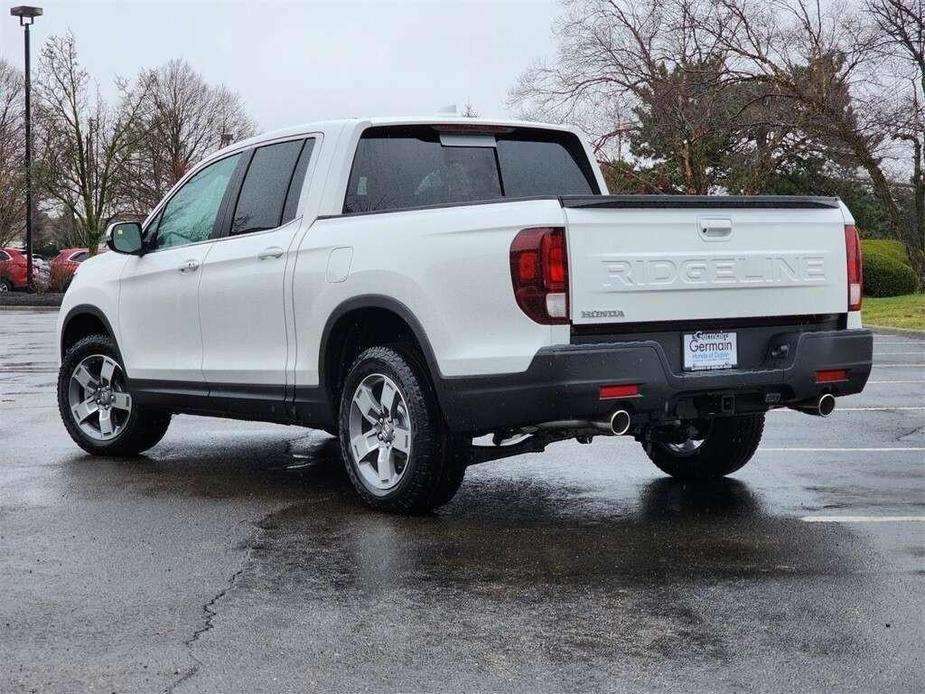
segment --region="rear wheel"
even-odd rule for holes
[[[645,445],[647,455],[659,469],[675,478],[690,480],[703,480],[719,478],[739,470],[752,458],[761,440],[765,418],[765,413],[698,420],[682,437],[657,439]]]
[[[170,422],[170,414],[146,409],[134,403],[131,395],[127,390],[124,372],[115,343],[108,335],[91,335],[80,340],[67,350],[59,372],[57,395],[60,415],[71,438],[84,450],[95,455],[116,456],[135,455],[153,447],[165,434]]]
[[[341,393],[339,423],[341,448],[348,474],[357,492],[367,504],[379,510],[410,513],[427,511],[446,503],[454,496],[465,475],[465,460],[454,451],[434,394],[421,364],[409,353],[390,347],[376,346],[361,353],[348,372]]]
[[[3,293],[7,292],[12,291],[13,288],[11,283],[6,279],[0,279],[0,293]]]

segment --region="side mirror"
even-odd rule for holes
[[[107,246],[112,250],[119,253],[135,255],[140,255],[143,250],[142,229],[141,224],[134,222],[118,222],[109,225],[107,232]]]

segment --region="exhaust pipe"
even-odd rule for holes
[[[797,404],[790,407],[793,409],[808,414],[816,416],[827,417],[833,412],[836,406],[836,401],[834,396],[828,392],[819,396],[814,400]]]
[[[576,430],[593,435],[597,432],[604,434],[621,436],[626,434],[631,426],[631,416],[626,410],[617,410],[611,416],[609,420],[602,421],[582,420],[560,420],[548,422],[520,429],[520,433],[531,434],[540,430],[551,431]]]
[[[614,435],[621,436],[626,434],[630,428],[631,424],[631,418],[628,412],[624,410],[616,410],[610,418],[610,427],[611,431]]]

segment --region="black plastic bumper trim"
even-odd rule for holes
[[[616,409],[625,408],[635,416],[651,421],[673,417],[681,400],[690,399],[696,408],[704,408],[703,398],[729,394],[740,397],[742,411],[759,411],[807,400],[827,391],[839,396],[861,392],[869,376],[872,363],[873,334],[866,330],[834,330],[789,335],[794,347],[783,360],[770,357],[760,368],[688,373],[674,371],[659,342],[640,341],[586,345],[569,345],[546,348],[537,353],[526,372],[493,376],[440,379],[441,400],[450,429],[461,432],[484,433],[564,419],[604,419]],[[640,383],[640,396],[626,401],[599,400],[599,385]],[[849,379],[838,383],[816,384],[814,371],[833,368],[846,369]]]

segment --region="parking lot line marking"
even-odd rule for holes
[[[817,523],[868,523],[891,522],[925,522],[925,516],[803,516],[800,520],[804,522]]]
[[[892,368],[903,367],[907,368],[918,367],[925,367],[925,364],[916,363],[912,364],[903,364],[899,363],[893,364],[883,364],[875,363],[873,368]]]
[[[759,452],[925,452],[925,447],[818,447],[782,447],[778,448],[766,447],[759,448]]]
[[[843,408],[839,408],[840,411],[898,411],[921,410],[925,410],[925,406],[898,406],[894,407],[890,406],[880,406],[876,407],[863,407]]]
[[[920,380],[870,380],[866,383],[869,385],[872,384],[908,384],[925,383],[925,378]]]
[[[925,410],[925,406],[879,406],[877,407],[869,407],[837,408],[834,412],[845,412],[884,411],[914,411]],[[800,412],[786,408],[771,410],[776,413],[801,414]]]

